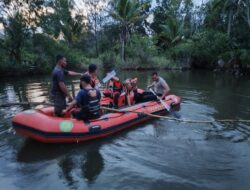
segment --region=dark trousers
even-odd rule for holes
[[[75,119],[80,120],[87,121],[92,119],[96,119],[100,117],[100,115],[96,116],[94,116],[90,114],[89,114],[88,110],[78,110],[80,111],[76,111],[72,112],[72,115]]]
[[[63,111],[66,107],[66,97],[58,93],[59,94],[57,94],[52,97],[54,100],[54,112],[55,116],[62,117],[63,115],[62,113]]]
[[[119,101],[120,93],[121,92],[116,91],[114,92],[113,92],[114,106],[118,108]]]
[[[151,92],[150,92],[144,91],[146,92],[141,93],[143,94],[135,93],[135,99],[136,103],[146,102],[149,101],[153,101],[157,100],[157,97]],[[157,96],[161,96],[161,94],[157,94]]]

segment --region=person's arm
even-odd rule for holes
[[[73,100],[66,109],[65,112],[67,112],[73,108],[77,103],[77,101],[75,100]]]
[[[94,81],[96,86],[98,86],[100,83],[99,79],[96,77]]]
[[[154,85],[154,81],[153,83],[147,86],[147,89],[152,88]]]
[[[80,73],[72,71],[68,71],[68,74],[71,76],[80,76],[84,74],[82,73]]]
[[[115,79],[113,80],[119,81],[119,78],[115,76],[111,78]]]
[[[72,96],[70,95],[66,86],[64,83],[65,82],[60,81],[62,82],[59,82],[59,86],[61,90],[66,96],[67,98],[68,96],[69,101],[72,101]]]
[[[71,109],[76,105],[81,103],[82,101],[82,99],[84,96],[83,92],[80,90],[77,95],[75,99],[70,103],[65,112],[69,111]]]
[[[162,81],[162,85],[164,89],[163,92],[162,96],[160,98],[162,99],[169,93],[170,89],[168,84],[164,81]]]

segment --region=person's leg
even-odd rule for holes
[[[135,103],[140,103],[142,99],[142,94],[141,94],[136,91],[134,91],[134,99]]]
[[[62,113],[63,111],[66,107],[66,100],[64,96],[58,94],[58,95],[55,96],[54,101],[54,112],[55,116],[60,117],[64,116],[63,115]]]
[[[142,102],[151,101],[157,100],[157,97],[151,92],[143,92],[142,98]]]
[[[74,118],[78,120],[84,120],[84,121],[88,119],[88,115],[86,111],[82,110],[78,110],[80,111],[76,111],[72,112],[73,119]]]
[[[113,95],[114,100],[114,104],[115,108],[118,108],[118,100],[119,102],[120,93],[118,92],[114,92]]]

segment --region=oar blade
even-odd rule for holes
[[[105,78],[103,78],[102,82],[105,83],[106,83],[116,75],[116,71],[114,70],[109,73],[108,74]]]
[[[162,104],[168,112],[170,112],[171,106],[167,105],[162,99],[161,102]]]
[[[149,90],[159,99],[161,103],[165,108],[169,113],[171,109],[171,106],[167,105],[163,100],[159,98],[155,92],[150,88]]]

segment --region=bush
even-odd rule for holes
[[[192,45],[189,47],[192,48],[192,53],[191,53],[193,61],[194,61],[194,66],[199,67],[206,67],[204,68],[212,67],[215,62],[217,61],[218,57],[219,56],[223,54],[225,52],[230,51],[233,49],[231,41],[227,34],[212,30],[207,30],[198,33],[194,35],[192,39],[193,41]]]
[[[114,53],[112,52],[108,52],[104,53],[101,57],[102,61],[102,65],[105,71],[109,71],[113,69],[114,69],[116,62],[116,57]]]
[[[126,57],[133,58],[137,65],[143,65],[152,63],[152,59],[151,58],[157,54],[157,51],[155,46],[153,43],[152,39],[149,37],[137,35],[133,35],[131,38],[130,45],[127,47],[126,52]],[[128,61],[127,59],[126,62]]]
[[[242,63],[242,65],[246,67],[250,65],[250,50],[245,49],[241,49],[239,52],[240,55],[239,56]]]
[[[36,47],[35,52],[39,55],[39,59],[37,60],[36,64],[39,64],[41,56],[43,59],[44,64],[51,68],[55,63],[55,58],[57,54],[63,54],[67,59],[69,68],[76,67],[80,67],[86,60],[86,59],[82,52],[76,49],[70,47],[66,44],[63,42],[59,42],[49,37],[42,34],[36,34],[34,38],[34,42]]]

